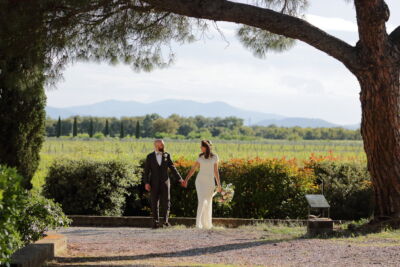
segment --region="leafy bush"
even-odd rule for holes
[[[144,185],[141,181],[143,176],[144,164],[144,159],[134,168],[134,172],[133,174],[136,178],[135,182],[130,186],[128,190],[129,194],[126,199],[125,208],[123,215],[128,216],[150,216],[150,208],[149,193],[145,190]]]
[[[24,202],[24,210],[22,214],[18,221],[18,227],[20,235],[22,240],[25,244],[34,241],[38,240],[43,237],[45,232],[51,229],[55,229],[59,227],[65,227],[70,224],[70,220],[64,214],[60,205],[36,193],[30,193],[28,197]]]
[[[317,178],[325,181],[325,194],[331,206],[331,217],[335,219],[344,219],[353,220],[369,217],[373,210],[373,197],[371,184],[367,170],[363,164],[339,162],[332,158],[322,160],[313,158],[309,161],[300,164],[294,160],[276,159],[256,159],[248,160],[234,159],[220,163],[220,173],[222,181],[233,184],[235,188],[235,195],[232,202],[227,205],[213,204],[213,214],[217,217],[263,218],[305,218],[307,214],[307,205],[304,194],[319,193]],[[149,196],[140,182],[143,169],[143,162],[137,167],[118,162],[64,161],[54,163],[49,172],[45,189],[46,195],[61,203],[65,212],[72,214],[114,215],[143,216],[150,215]],[[189,184],[187,189],[182,188],[176,183],[171,183],[171,216],[192,217],[196,215],[197,205],[197,197],[195,187],[195,174]],[[176,161],[176,165],[182,176],[186,175],[194,162],[182,158]]]
[[[331,217],[335,219],[353,220],[357,220],[361,218],[367,218],[371,216],[373,212],[373,190],[369,174],[365,165],[357,163],[346,163],[334,161],[311,161],[307,165],[314,170],[317,178],[324,181],[324,193],[331,206]]]
[[[307,212],[307,206],[304,196],[307,193],[313,193],[317,189],[314,183],[315,178],[312,171],[307,168],[301,168],[293,161],[271,159],[239,160],[234,159],[226,162],[222,162],[220,166],[220,172],[221,180],[227,183],[232,183],[235,187],[235,194],[232,202],[228,205],[222,205],[214,204],[214,216],[246,218],[300,218],[306,216]],[[189,181],[188,189],[183,189],[176,185],[171,188],[171,200],[173,204],[170,211],[177,216],[195,216],[197,208],[197,198],[195,188],[195,177]],[[182,160],[175,162],[181,174],[186,174],[189,170],[193,162]]]
[[[23,245],[36,241],[42,237],[47,230],[69,225],[69,221],[64,215],[59,205],[39,195],[31,194],[24,190],[21,186],[22,177],[18,175],[15,169],[7,168],[0,165],[0,265],[9,261],[10,255]]]
[[[22,245],[21,236],[18,231],[17,224],[19,215],[23,207],[25,192],[20,185],[22,180],[21,176],[17,174],[16,170],[0,166],[0,265],[9,260],[10,255]]]
[[[65,160],[61,160],[53,163],[49,170],[44,188],[44,194],[62,205],[63,210],[68,214],[102,215],[113,216],[122,215],[124,208],[126,196],[130,195],[129,189],[134,185],[139,183],[139,179],[135,176],[134,170],[131,165],[120,161]]]
[[[355,220],[368,217],[373,213],[373,198],[371,182],[365,164],[338,162],[333,159],[325,160],[312,160],[304,163],[302,168],[295,160],[260,159],[246,160],[234,159],[220,164],[220,171],[221,179],[227,183],[232,183],[235,187],[235,195],[232,202],[228,205],[213,204],[213,216],[228,217],[255,218],[305,218],[307,214],[307,205],[304,194],[321,193],[317,183],[317,179],[323,179],[325,184],[325,194],[331,206],[331,218],[339,219]],[[171,213],[175,216],[195,216],[197,208],[197,198],[195,188],[195,174],[189,183],[188,188],[184,189],[175,183],[171,185]],[[142,198],[141,205],[136,206],[136,211],[131,210],[130,215],[143,214],[150,214],[147,206],[149,202],[145,193],[139,196]],[[177,168],[184,177],[194,162],[181,159],[176,162]]]
[[[97,139],[104,139],[104,137],[105,137],[103,133],[99,132],[96,132],[93,137]]]

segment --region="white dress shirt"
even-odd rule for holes
[[[159,165],[161,165],[162,161],[162,154],[164,153],[156,151],[155,150],[156,156],[156,158]]]

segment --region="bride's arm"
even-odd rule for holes
[[[196,161],[194,165],[192,167],[187,176],[185,180],[186,185],[190,179],[193,175],[195,171],[196,171],[199,166],[199,162]]]
[[[217,182],[218,190],[218,192],[221,192],[222,189],[221,188],[220,176],[219,173],[218,162],[215,162],[214,165],[214,172],[215,178]]]

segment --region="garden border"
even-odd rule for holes
[[[67,216],[72,220],[71,226],[82,227],[92,226],[97,227],[152,227],[152,217],[130,216],[105,216],[71,215]],[[277,224],[300,224],[306,226],[308,221],[309,220],[293,219],[252,219],[230,218],[213,218],[213,225],[217,226],[221,226],[229,228],[235,228],[241,226],[258,224],[262,223]],[[189,227],[195,226],[196,218],[178,217],[169,218],[170,225],[183,225]],[[342,224],[348,221],[338,220],[333,220],[334,224]]]

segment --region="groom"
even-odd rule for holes
[[[145,162],[144,175],[143,179],[145,184],[145,189],[150,192],[151,198],[151,207],[153,219],[153,229],[155,229],[164,226],[170,226],[168,219],[170,207],[170,180],[168,174],[168,167],[172,172],[182,186],[184,186],[184,181],[174,165],[169,154],[164,151],[164,142],[160,138],[154,141],[155,151],[148,155]],[[161,204],[162,217],[165,219],[160,226],[159,217],[159,204]]]

